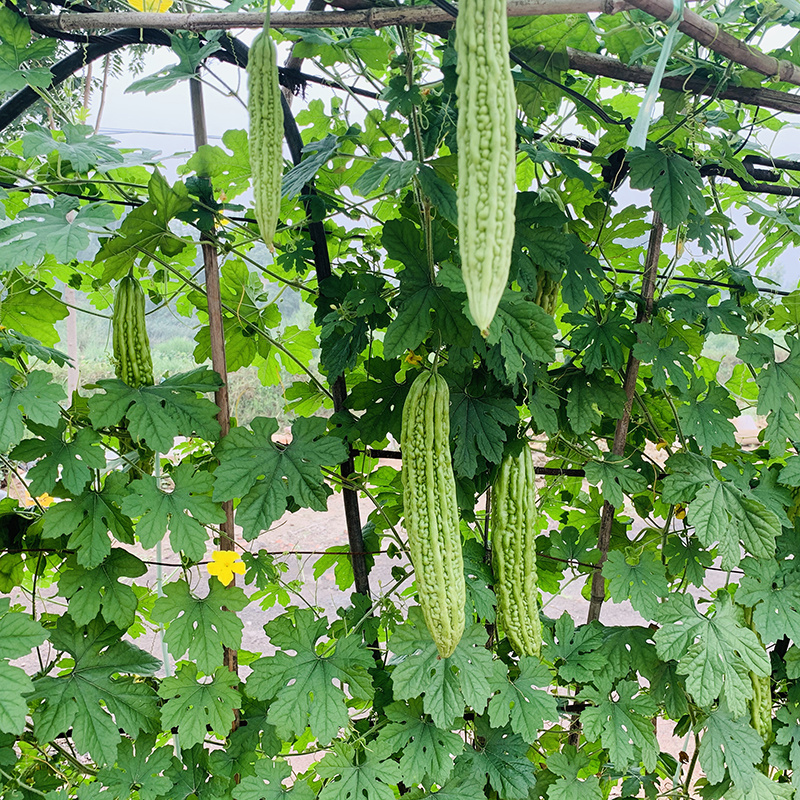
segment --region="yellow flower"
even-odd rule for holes
[[[47,508],[55,502],[55,498],[51,497],[48,493],[44,493],[37,498],[38,502],[43,508]]]
[[[669,446],[667,442],[667,441],[662,438],[657,442],[656,446],[656,450],[661,450],[666,448]]]
[[[686,507],[682,504],[677,504],[675,508],[675,515],[676,519],[683,520],[686,516]]]
[[[166,12],[172,6],[172,0],[129,0],[129,4],[138,11],[162,13]]]
[[[409,352],[405,359],[406,362],[414,366],[419,366],[422,362],[422,356],[416,354],[412,351]]]
[[[226,586],[230,584],[234,578],[234,573],[242,575],[247,571],[244,563],[240,560],[238,554],[232,551],[216,551],[212,553],[212,562],[207,563],[207,570],[210,575],[215,576]]]

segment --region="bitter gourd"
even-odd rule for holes
[[[466,592],[456,491],[449,441],[449,390],[445,379],[434,372],[423,372],[413,382],[403,408],[401,439],[403,492],[406,528],[411,558],[415,573],[420,604],[424,618],[441,657],[450,657],[464,632]]]
[[[120,280],[115,292],[112,320],[112,341],[116,376],[133,388],[154,384],[152,356],[146,326],[144,293],[136,278],[130,273]]]
[[[501,464],[499,474],[493,486],[490,519],[493,567],[499,619],[515,651],[520,655],[539,657],[542,643],[542,630],[538,607],[537,587],[538,579],[535,545],[536,500],[534,467],[530,450],[526,445],[518,456],[506,456]]]
[[[263,30],[255,37],[249,52],[247,69],[248,75],[249,152],[255,203],[255,215],[262,238],[271,251],[279,217],[281,198],[283,120],[276,48],[269,32],[269,14]]]
[[[484,336],[488,336],[488,330],[507,285],[514,237],[516,190],[515,171],[515,142],[516,100],[510,66],[505,0],[461,0],[456,24],[457,82],[458,121],[457,130],[459,180],[457,193],[459,242],[463,273],[471,315]]]
[[[537,273],[537,283],[535,299],[536,304],[543,308],[550,316],[554,316],[558,308],[558,297],[562,282],[551,273],[540,266]],[[555,204],[563,213],[567,210],[561,196],[553,187],[540,187],[537,202],[547,202]],[[568,234],[568,224],[563,225],[563,232]]]

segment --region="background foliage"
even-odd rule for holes
[[[292,101],[302,143],[285,172],[275,258],[267,255],[249,212],[247,133],[230,129],[219,145],[203,145],[169,178],[155,153],[126,149],[88,125],[75,82],[53,86],[50,68],[70,45],[33,32],[10,1],[0,11],[0,85],[9,93],[35,88],[41,102],[9,120],[1,146],[0,458],[11,493],[0,502],[0,790],[6,798],[180,800],[187,798],[392,800],[395,796],[564,800],[613,797],[791,798],[800,750],[800,587],[797,490],[800,486],[800,293],[776,290],[773,281],[800,241],[796,178],[774,163],[783,196],[755,187],[747,158],[772,159],[765,143],[791,119],[718,96],[728,87],[760,85],[761,78],[683,37],[670,63],[670,75],[707,80],[710,98],[667,89],[646,150],[623,150],[640,99],[627,85],[570,70],[568,47],[647,65],[659,55],[661,31],[641,12],[520,18],[510,21],[519,112],[515,246],[511,280],[486,341],[469,319],[456,239],[454,50],[449,30],[289,30],[274,34],[311,73],[337,83],[328,100]],[[467,633],[451,658],[440,660],[419,612],[405,546],[397,441],[407,387],[436,354],[450,387],[452,442],[469,590]],[[551,618],[545,604],[543,659],[517,658],[497,623],[485,519],[486,491],[503,456],[532,440],[541,474],[539,568],[544,600],[578,588],[588,604]],[[357,490],[369,509],[363,528],[364,552],[352,557],[346,540],[315,560],[310,583],[329,573],[346,593],[360,580],[352,564],[383,570],[380,590],[355,592],[338,613],[326,612],[270,544],[272,527],[288,512],[325,509],[343,489]],[[134,390],[115,378],[105,345],[114,282],[132,270],[149,294],[157,385]],[[203,75],[204,59],[237,49],[219,32],[132,39],[143,74],[129,91],[155,93]],[[698,6],[734,34],[798,64],[796,8],[789,2]],[[219,252],[223,320],[235,426],[219,436],[200,235]],[[70,397],[64,388],[68,356],[57,347],[71,306],[77,306],[84,382]],[[231,582],[238,564],[218,554],[225,501],[234,501],[244,586]],[[629,603],[640,623],[608,626],[598,619],[602,602]],[[177,64],[150,75],[144,43],[172,45]],[[196,326],[192,346],[177,338],[157,312],[164,309]],[[242,649],[245,614],[267,620],[256,651]],[[763,421],[756,443],[737,440],[736,420],[746,414]],[[334,273],[319,280],[319,232],[323,232]],[[223,666],[223,653],[238,650],[239,674]],[[647,290],[647,247],[658,276]]]

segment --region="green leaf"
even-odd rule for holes
[[[327,506],[327,498],[333,492],[324,480],[321,468],[345,461],[347,451],[341,440],[325,433],[327,421],[318,417],[297,419],[292,426],[292,442],[284,447],[271,439],[278,429],[277,420],[257,416],[251,423],[252,430],[235,427],[214,450],[221,463],[214,474],[214,501],[223,501],[236,497],[242,498],[237,511],[237,523],[242,526],[245,539],[252,540],[284,514],[289,498],[302,507],[323,511]]]
[[[92,167],[102,164],[111,165],[121,165],[124,160],[123,154],[114,146],[118,143],[109,136],[94,133],[93,126],[64,122],[58,127],[64,136],[63,140],[54,136],[52,131],[39,126],[31,126],[22,137],[24,158],[49,155],[55,151],[62,161],[69,162],[76,172],[85,173]],[[74,222],[86,211],[82,224],[93,218],[91,225],[103,226],[116,220],[110,206],[97,204],[82,207]],[[67,211],[78,208],[78,201],[58,196],[54,202],[53,210],[60,212],[54,216],[65,217]],[[78,252],[88,246],[89,238],[84,232],[85,243],[64,260],[73,259]],[[38,214],[44,217],[39,206],[29,207],[27,217]]]
[[[172,51],[180,58],[179,63],[167,66],[152,75],[138,80],[131,84],[124,92],[128,93],[144,92],[148,94],[165,91],[183,81],[194,79],[200,65],[206,58],[221,48],[219,43],[202,39],[196,34],[184,31],[174,33],[166,32],[170,39]]]
[[[697,726],[696,730],[703,733],[699,751],[700,764],[711,783],[719,783],[726,777],[725,766],[738,789],[745,791],[751,788],[757,770],[754,765],[761,761],[763,741],[758,733],[751,727],[746,718],[736,720],[729,711],[718,708],[710,714],[702,724]]]
[[[92,234],[104,232],[107,226],[116,222],[116,217],[110,205],[99,203],[92,203],[81,206],[78,199],[65,196],[57,196],[52,205],[41,203],[22,209],[16,217],[16,222],[0,229],[0,243],[3,247],[4,259],[3,268],[8,269],[24,264],[37,265],[45,255],[50,254],[63,263],[67,263],[76,257],[90,245]]]
[[[696,534],[704,546],[711,547],[718,542],[721,565],[725,570],[735,568],[741,559],[740,541],[749,553],[760,558],[769,558],[774,553],[776,536],[780,535],[781,525],[777,515],[752,497],[742,493],[730,483],[716,480],[698,490],[695,498],[689,505],[687,515],[690,523],[694,525]]]
[[[23,731],[28,710],[27,696],[31,693],[33,687],[30,679],[23,669],[10,665],[6,659],[14,659],[28,656],[33,648],[40,646],[47,637],[46,631],[27,614],[16,612],[8,612],[10,604],[7,598],[0,598],[0,732],[19,734]]]
[[[406,657],[395,667],[392,677],[395,698],[409,700],[423,695],[423,708],[432,718],[435,726],[449,730],[455,719],[463,714],[465,706],[470,706],[479,714],[485,709],[488,700],[505,669],[502,663],[494,660],[490,651],[486,650],[486,631],[480,624],[468,625],[453,655],[446,659],[440,658],[436,647],[431,638],[418,607],[412,607],[409,611],[408,621],[396,630],[390,641],[390,649],[395,653]]]
[[[692,375],[694,368],[691,357],[686,353],[687,345],[681,338],[669,336],[668,328],[656,318],[652,323],[639,323],[633,326],[638,338],[633,351],[636,358],[643,362],[652,364],[653,387],[666,392],[669,386],[676,386],[682,393],[688,391],[690,383],[688,375]]]
[[[94,264],[104,264],[103,281],[118,279],[124,276],[137,259],[149,253],[155,254],[159,249],[165,257],[171,258],[183,250],[186,245],[170,228],[170,222],[191,208],[192,201],[185,186],[178,182],[172,188],[158,171],[154,171],[148,186],[149,199],[143,205],[128,212],[119,228],[112,237],[102,240],[102,245],[94,260]]]
[[[156,696],[149,684],[136,679],[133,675],[152,675],[160,665],[156,659],[133,645],[120,639],[121,631],[96,619],[86,628],[78,628],[68,616],[59,619],[50,639],[55,650],[68,652],[74,658],[72,669],[59,677],[41,676],[34,681],[34,698],[42,701],[33,714],[35,735],[40,743],[49,742],[72,727],[72,738],[80,754],[88,752],[98,764],[114,763],[120,738],[119,727],[132,736],[149,731],[157,717]]]
[[[422,191],[430,200],[433,206],[444,219],[455,227],[458,223],[457,194],[450,184],[439,176],[433,168],[427,165],[421,165],[418,174],[418,178]]]
[[[457,734],[437,727],[425,713],[421,699],[412,699],[408,703],[396,702],[389,705],[384,710],[390,722],[381,730],[375,744],[375,755],[377,759],[385,759],[399,753],[399,766],[405,784],[432,783],[444,785],[452,772],[453,760],[464,748],[464,742]]]
[[[26,61],[33,60],[37,61],[49,59],[56,49],[57,42],[49,37],[31,42],[32,37],[29,24],[26,18],[10,8],[4,6],[0,11],[0,38],[3,42],[0,46],[0,84],[7,93],[19,91],[28,85],[41,89],[47,88],[52,83],[52,75],[48,66],[23,66]]]
[[[484,784],[487,778],[490,785],[501,797],[510,800],[526,800],[536,781],[534,768],[527,756],[529,745],[522,737],[505,729],[494,729],[489,727],[484,719],[476,719],[481,744],[465,750],[456,760],[456,777],[469,775],[478,786]]]
[[[235,800],[313,800],[314,794],[306,781],[298,780],[289,788],[282,783],[292,775],[292,769],[286,761],[278,759],[259,758],[255,764],[256,776],[244,776],[231,794]]]
[[[503,426],[507,428],[517,424],[520,418],[512,398],[491,396],[489,388],[477,372],[456,377],[451,383],[450,402],[450,423],[451,437],[454,441],[453,466],[457,475],[473,478],[478,468],[478,459],[481,455],[487,462],[496,464],[501,461],[507,436]]]
[[[657,706],[650,696],[643,693],[637,682],[626,680],[617,683],[612,694],[610,681],[600,680],[598,689],[590,686],[584,688],[576,697],[595,704],[584,709],[580,716],[586,737],[590,741],[600,741],[617,769],[624,770],[630,765],[641,762],[649,772],[656,768],[659,751],[652,720],[657,711]]]
[[[90,488],[77,497],[51,506],[46,512],[43,519],[43,537],[48,540],[69,534],[68,547],[77,550],[77,563],[88,569],[96,568],[111,552],[109,532],[118,540],[129,544],[133,544],[133,529],[130,519],[121,512],[117,505],[120,496],[108,484],[100,491]]]
[[[184,166],[178,168],[177,173],[182,175],[192,172],[211,180],[215,190],[224,192],[229,200],[245,191],[250,185],[251,171],[247,133],[245,130],[234,129],[225,131],[222,135],[222,143],[227,150],[220,146],[204,144],[199,147]]]
[[[554,634],[546,628],[543,632],[547,647],[547,658],[555,664],[560,677],[569,682],[587,682],[595,679],[595,674],[603,670],[607,665],[607,658],[599,651],[603,641],[603,629],[598,624],[592,623],[575,628],[574,623],[566,610],[555,623]]]
[[[33,685],[29,676],[22,668],[10,665],[6,660],[0,660],[0,732],[12,733],[18,735],[23,732],[28,712],[27,696],[32,692]]]
[[[770,447],[771,457],[780,456],[785,452],[787,439],[795,442],[800,436],[800,425],[796,416],[800,409],[800,339],[786,335],[786,343],[791,349],[788,357],[780,361],[776,359],[773,349],[769,362],[757,376],[757,382],[760,387],[757,410],[760,415],[767,415],[767,426],[764,436]]]
[[[10,602],[8,598],[0,598],[0,659],[17,659],[28,655],[32,649],[39,646],[49,637],[40,624],[24,613],[16,612],[9,612]]]
[[[558,721],[556,698],[544,688],[536,687],[549,687],[553,680],[548,669],[536,659],[529,657],[522,657],[519,663],[519,674],[513,681],[509,677],[498,686],[499,690],[491,699],[488,706],[489,715],[493,727],[502,728],[509,724],[514,733],[519,734],[527,742],[532,744],[538,740],[542,724],[545,720]]]
[[[100,612],[107,623],[115,625],[122,630],[127,630],[134,622],[138,601],[133,589],[119,579],[140,577],[148,571],[146,565],[131,553],[121,549],[113,548],[106,559],[94,569],[86,569],[79,565],[75,556],[70,556],[62,568],[58,580],[59,591],[69,600],[69,613],[77,625],[88,625]]]
[[[603,565],[603,576],[608,582],[608,591],[614,603],[620,603],[630,599],[632,607],[647,620],[656,618],[659,605],[658,599],[666,597],[669,590],[664,566],[653,551],[645,550],[639,554],[633,553],[626,554],[618,550],[609,551],[607,562]]]
[[[506,376],[509,383],[514,383],[518,378],[524,380],[527,365],[537,362],[550,363],[555,357],[555,344],[554,337],[557,331],[555,321],[541,307],[527,299],[522,293],[506,290],[500,302],[494,318],[490,326],[487,344],[499,346],[499,351],[504,361]]]
[[[222,662],[223,646],[238,649],[241,645],[243,621],[235,612],[242,611],[249,602],[242,589],[235,587],[225,587],[217,580],[209,581],[209,591],[206,597],[200,598],[192,594],[187,583],[181,580],[165,585],[163,595],[156,600],[151,613],[153,621],[166,625],[165,641],[173,658],[180,659],[188,652],[189,658],[205,673],[209,674]]]
[[[707,386],[702,378],[693,378],[691,388],[684,398],[685,402],[678,407],[677,413],[684,435],[694,437],[703,454],[710,455],[714,447],[734,444],[736,429],[730,419],[739,416],[740,412],[736,403],[724,387],[717,385]],[[708,388],[705,397],[701,400],[700,395]]]
[[[472,338],[472,327],[460,309],[462,304],[449,288],[437,282],[432,278],[426,252],[423,248],[419,229],[408,220],[389,220],[383,227],[383,243],[388,257],[401,263],[404,267],[398,274],[400,285],[396,301],[397,307],[397,316],[388,326],[384,340],[384,357],[393,358],[401,355],[407,350],[414,350],[424,341],[430,331],[439,332],[443,340],[454,346],[466,346]]]
[[[623,389],[606,376],[595,374],[590,378],[581,372],[575,374],[569,382],[569,395],[567,401],[567,416],[572,430],[577,434],[583,434],[600,424],[603,414],[615,419],[621,418],[626,397]]]
[[[624,349],[630,348],[637,339],[631,328],[629,321],[616,315],[599,323],[595,316],[572,313],[563,315],[563,321],[574,326],[571,337],[571,346],[578,350],[582,350],[582,361],[587,374],[609,367],[615,370],[621,370],[625,360]]]
[[[46,493],[52,493],[59,479],[68,491],[79,495],[93,475],[93,470],[102,469],[107,465],[99,434],[89,428],[83,428],[76,432],[70,442],[65,439],[66,421],[62,419],[55,428],[29,423],[28,427],[38,438],[25,440],[15,447],[10,457],[15,460],[28,462],[41,459],[28,470],[29,491],[36,496]]]
[[[205,367],[198,367],[192,371],[168,377],[158,385],[133,388],[118,379],[102,379],[96,384],[105,391],[94,395],[88,399],[90,420],[97,427],[114,427],[125,417],[128,422],[128,429],[135,441],[146,444],[150,449],[164,453],[171,451],[176,436],[198,436],[212,442],[219,437],[218,409],[215,403],[196,394],[214,391],[222,384],[217,374]]]
[[[153,548],[162,538],[169,529],[171,547],[176,552],[182,551],[193,561],[200,561],[205,554],[208,536],[206,525],[219,524],[225,521],[225,512],[211,500],[210,495],[214,481],[212,475],[204,471],[195,471],[190,463],[181,463],[169,475],[173,487],[171,491],[164,491],[159,480],[149,475],[130,483],[131,493],[122,500],[122,511],[132,517],[140,517],[136,527],[136,532],[144,548]]]
[[[198,683],[196,664],[186,663],[179,668],[174,676],[163,678],[158,691],[159,696],[166,701],[161,710],[161,723],[165,731],[177,726],[182,748],[203,743],[207,735],[207,725],[218,738],[225,739],[229,734],[236,710],[241,704],[241,694],[234,688],[240,680],[237,674],[222,666],[215,669],[210,681]]]
[[[55,345],[61,338],[54,324],[68,315],[68,310],[59,297],[40,283],[32,281],[16,272],[6,277],[5,284],[7,294],[0,308],[0,324],[30,337],[45,345]],[[56,425],[55,421],[44,424]]]
[[[342,800],[346,798],[358,798],[358,800],[395,800],[395,794],[390,785],[399,782],[403,777],[395,761],[381,761],[369,751],[363,759],[356,758],[355,750],[348,744],[338,744],[316,765],[316,772],[322,779],[329,779],[318,795],[319,800]]]
[[[589,173],[582,169],[574,159],[564,154],[552,150],[537,140],[529,144],[525,143],[520,145],[520,150],[528,155],[534,163],[550,163],[555,165],[562,174],[569,178],[580,180],[586,190],[592,191],[599,180]]]
[[[173,755],[173,747],[163,746],[154,749],[155,735],[139,735],[135,744],[129,739],[123,739],[117,750],[117,763],[112,767],[105,767],[98,772],[98,781],[109,788],[114,798],[127,798],[135,796],[142,800],[154,800],[167,795],[173,787],[172,781],[162,774],[169,768]]]
[[[600,788],[598,778],[591,774],[591,763],[588,757],[582,752],[577,752],[575,747],[566,744],[561,752],[555,752],[547,758],[547,768],[560,778],[549,787],[547,796],[549,800],[602,800],[604,795]],[[582,773],[583,779],[578,778]]]
[[[619,456],[609,455],[602,461],[589,461],[584,467],[587,479],[591,484],[602,485],[603,498],[617,508],[623,507],[625,500],[623,492],[631,495],[644,491],[647,486],[647,479],[630,466],[629,461]]]
[[[699,614],[690,595],[672,595],[660,606],[657,621],[662,625],[654,636],[659,657],[665,660],[677,660],[679,664],[678,672],[687,676],[686,687],[699,706],[708,707],[719,697],[724,697],[732,714],[739,716],[747,711],[747,700],[753,695],[749,671],[765,677],[771,673],[769,658],[755,633],[739,624],[732,604],[723,593],[719,595],[714,617]]]
[[[631,187],[635,189],[652,189],[651,199],[654,209],[660,213],[663,220],[668,228],[674,228],[686,221],[692,208],[699,213],[704,213],[706,206],[702,191],[702,179],[697,168],[681,155],[661,149],[649,141],[646,150],[635,149],[628,152],[627,159],[631,166],[630,179]]]
[[[51,374],[43,370],[35,370],[24,376],[8,363],[0,362],[0,451],[5,452],[21,441],[25,432],[24,421],[25,417],[32,422],[54,427],[58,425],[60,417],[60,402],[66,398],[61,387],[52,382]]]
[[[378,190],[384,180],[388,178],[383,191],[387,193],[394,192],[409,185],[417,171],[418,163],[412,160],[399,161],[386,157],[381,157],[353,183],[353,191],[362,196],[366,197]]]
[[[412,381],[406,378],[404,383],[398,383],[396,377],[402,368],[399,360],[387,361],[373,356],[369,362],[369,372],[368,379],[355,385],[349,393],[346,402],[349,409],[365,412],[358,417],[357,424],[360,438],[366,444],[383,440],[389,432],[399,441],[401,431],[403,405]]]
[[[485,800],[485,794],[483,785],[476,783],[469,774],[464,774],[453,778],[436,791],[432,791],[423,795],[423,800],[431,800],[434,798],[437,800]]]
[[[313,611],[302,609],[295,613],[295,622],[286,617],[279,617],[265,625],[265,631],[278,651],[275,655],[263,657],[252,664],[253,673],[248,680],[248,694],[264,701],[275,697],[269,708],[268,719],[282,737],[298,735],[308,726],[320,743],[328,744],[342,727],[348,727],[349,721],[345,693],[333,681],[348,684],[352,696],[367,699],[372,696],[372,684],[367,670],[374,664],[370,651],[362,646],[361,636],[347,636],[338,640],[332,653],[318,655],[315,643],[328,633],[327,619],[315,619]],[[285,651],[295,651],[294,656]]]
[[[792,562],[778,562],[773,559],[766,560],[747,558],[741,564],[745,574],[740,580],[736,590],[736,602],[744,606],[753,608],[753,621],[763,641],[768,644],[777,642],[784,636],[788,636],[794,642],[800,641],[800,583]]]

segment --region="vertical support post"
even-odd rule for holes
[[[212,237],[208,232],[202,232],[201,237],[209,322],[212,367],[219,375],[222,380],[222,385],[215,394],[215,401],[219,409],[217,417],[223,438],[230,431],[230,409],[220,286],[218,256]],[[195,77],[190,82],[190,95],[195,149],[207,143],[207,135],[202,88],[199,78]],[[222,504],[226,519],[222,524],[219,545],[221,550],[231,551],[235,549],[234,538],[234,517],[232,500]],[[231,672],[238,672],[238,653],[234,648],[225,647],[223,653],[223,663]],[[204,176],[200,176],[202,180],[207,181],[209,194],[211,193],[210,181]],[[230,584],[236,583],[234,575]]]
[[[348,540],[354,577],[354,584],[357,592],[369,597],[370,591],[367,565],[357,492],[345,486],[342,491]],[[312,220],[309,207],[310,200],[314,193],[313,187],[307,183],[301,195],[309,213],[308,227],[313,249],[316,274],[319,282],[331,276],[332,272],[325,231],[322,222]],[[302,159],[302,139],[295,120],[285,96],[282,93],[282,105],[284,116],[284,133],[293,163],[297,165]],[[340,375],[331,383],[334,411],[338,412],[344,409],[347,391],[344,377]],[[346,478],[354,472],[354,456],[352,448],[347,458],[340,466],[341,476]]]
[[[599,558],[592,577],[591,592],[587,623],[598,620],[605,596],[605,583],[602,573],[602,568],[607,559],[615,511],[615,507],[606,500],[603,506],[598,541]],[[654,212],[647,252],[642,287],[642,297],[644,301],[637,314],[636,323],[648,322],[652,316],[654,292],[659,258],[661,251],[663,235],[663,225],[659,212]],[[632,347],[628,358],[623,386],[626,398],[622,416],[617,424],[611,454],[620,456],[624,455],[640,361],[634,356]]]

